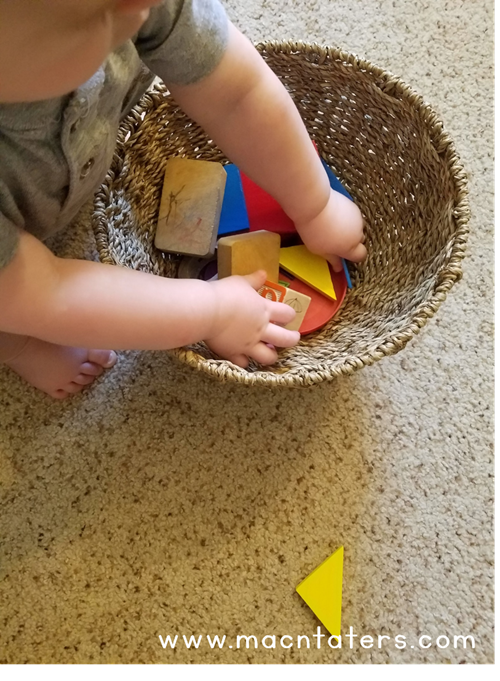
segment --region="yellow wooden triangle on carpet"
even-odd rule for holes
[[[296,587],[297,592],[311,609],[331,635],[340,636],[341,626],[342,592],[343,562],[344,548],[340,547],[337,551],[328,558]]]
[[[280,265],[287,271],[319,292],[331,299],[336,300],[336,295],[332,282],[328,262],[323,258],[310,252],[304,245],[280,248]]]

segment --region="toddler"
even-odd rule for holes
[[[42,241],[68,224],[101,183],[111,161],[120,120],[140,98],[156,75],[162,78],[180,107],[201,126],[231,160],[278,201],[294,223],[305,245],[340,269],[339,256],[360,262],[365,256],[361,213],[353,203],[332,189],[298,113],[288,93],[251,44],[228,19],[218,0],[0,0],[0,360],[37,388],[58,399],[79,392],[116,361],[115,349],[168,349],[203,341],[217,354],[244,368],[251,359],[270,365],[277,359],[276,347],[291,347],[299,341],[300,333],[283,328],[296,314],[289,306],[268,301],[256,293],[267,277],[262,270],[246,277],[233,276],[219,281],[175,280],[94,262],[57,258]]]

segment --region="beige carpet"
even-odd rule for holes
[[[408,0],[308,0],[227,0],[229,15],[252,39],[299,39],[341,46],[395,73],[416,89],[440,113],[470,175],[472,222],[464,278],[420,336],[398,355],[334,383],[298,391],[276,391],[221,384],[173,362],[163,353],[123,353],[117,367],[91,390],[67,403],[53,402],[29,388],[7,370],[0,370],[0,475],[1,487],[0,658],[1,662],[284,663],[485,663],[493,661],[492,235],[493,231],[493,3]],[[345,636],[341,650],[330,649],[324,637],[317,649],[316,618],[294,591],[298,582],[339,546],[345,546],[343,633],[357,633],[352,649]],[[60,254],[92,257],[93,245],[82,218],[79,228],[58,245]],[[474,636],[476,649],[453,649],[453,636]],[[227,635],[224,649],[211,649],[205,635]],[[176,650],[162,648],[159,636],[179,636]],[[186,649],[181,636],[203,636],[198,649]],[[310,636],[311,649],[297,647],[297,635]],[[372,649],[359,645],[361,635],[375,637]],[[419,649],[418,636],[429,635],[431,648]],[[294,646],[285,650],[278,638],[290,634]],[[257,637],[248,650],[237,634]],[[448,648],[435,645],[439,635],[452,639]],[[406,648],[397,649],[394,636],[406,636]],[[378,648],[377,635],[390,636]]]

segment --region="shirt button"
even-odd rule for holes
[[[81,170],[80,177],[80,179],[84,179],[89,173],[95,162],[95,158],[90,158],[84,165]]]

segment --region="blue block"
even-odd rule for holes
[[[353,200],[351,196],[344,187],[324,160],[321,158],[322,163],[327,173],[330,183],[331,188],[336,191],[343,194],[352,201]],[[352,284],[348,270],[347,265],[344,259],[342,259],[342,263],[347,282],[348,288],[350,289],[352,288]]]
[[[218,238],[238,232],[249,231],[250,227],[244,195],[239,170],[234,164],[229,164],[224,166],[227,176],[226,184],[220,218],[218,233]]]
[[[345,259],[341,258],[341,260],[346,279],[348,288],[352,290],[352,284],[350,276]]]
[[[343,186],[326,162],[321,158],[322,163],[327,173],[330,183],[331,188],[338,192],[343,194],[352,201],[353,200],[351,196]]]

